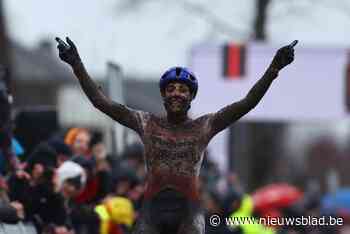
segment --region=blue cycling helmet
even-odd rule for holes
[[[191,72],[187,69],[183,67],[173,67],[168,70],[161,76],[160,80],[159,85],[161,92],[163,92],[168,84],[173,81],[182,82],[189,86],[190,90],[193,95],[194,99],[196,95],[198,90],[198,83],[196,78],[192,72]]]

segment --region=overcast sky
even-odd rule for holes
[[[222,0],[218,1],[206,0],[151,0],[147,1],[133,0],[101,0],[97,1],[75,0],[48,1],[44,0],[5,0],[5,6],[10,36],[25,46],[31,47],[44,38],[51,38],[68,35],[76,42],[82,57],[90,72],[101,75],[105,73],[105,62],[110,60],[120,63],[127,73],[158,77],[166,69],[171,66],[188,64],[191,47],[196,44],[208,41],[219,43],[226,41],[247,41],[252,33],[252,28],[254,17],[254,0]],[[297,39],[301,40],[299,46],[312,46],[316,45],[341,46],[348,45],[350,36],[350,15],[350,1],[344,0],[304,0],[284,1],[272,0],[269,13],[267,29],[269,42],[278,45]],[[124,2],[134,2],[137,7],[128,7]],[[119,9],[131,9],[122,11]]]
[[[47,37],[52,38],[57,35],[63,36],[68,35],[75,41],[89,70],[94,72],[101,73],[105,72],[105,64],[108,59],[120,63],[127,72],[138,73],[158,76],[164,69],[177,64],[186,66],[188,59],[188,53],[192,45],[207,39],[219,40],[228,39],[232,36],[240,40],[244,40],[250,32],[250,26],[252,18],[253,0],[248,0],[238,8],[235,3],[221,2],[213,4],[214,1],[205,0],[185,1],[203,7],[213,14],[212,18],[216,17],[237,31],[226,33],[216,33],[212,26],[198,13],[191,14],[191,10],[186,10],[181,2],[177,4],[170,0],[156,1],[148,1],[123,14],[119,10],[124,0],[104,0],[96,1],[74,0],[49,1],[45,0],[5,0],[7,19],[11,36],[21,43],[27,46],[33,46],[41,39]]]

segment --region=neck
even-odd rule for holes
[[[179,124],[185,122],[185,121],[189,119],[188,118],[187,113],[177,113],[179,114],[172,113],[168,113],[167,115],[167,119],[169,123],[174,124]]]

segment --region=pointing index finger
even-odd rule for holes
[[[70,48],[68,44],[67,46],[67,43],[66,43],[61,39],[58,37],[55,38],[55,39],[60,45],[64,46],[64,47],[69,49]]]
[[[297,45],[298,41],[299,40],[295,40],[288,46],[291,48],[293,48]]]
[[[55,40],[59,43],[61,44],[65,42],[64,41],[58,37],[56,37]]]

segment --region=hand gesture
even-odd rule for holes
[[[273,59],[271,66],[276,69],[280,70],[289,64],[293,62],[294,58],[294,47],[298,42],[298,40],[295,40],[290,44],[279,49]]]
[[[18,179],[22,179],[27,180],[29,181],[31,178],[31,176],[24,170],[17,170],[15,174]]]
[[[18,201],[14,201],[9,204],[16,210],[17,217],[21,219],[24,219],[25,217],[24,209],[23,205],[19,202]]]
[[[67,43],[60,39],[61,38],[56,37],[56,41],[58,42],[58,46],[57,47],[59,51],[59,55],[60,59],[69,64],[72,66],[81,62],[80,56],[74,43],[67,37],[66,38]]]

